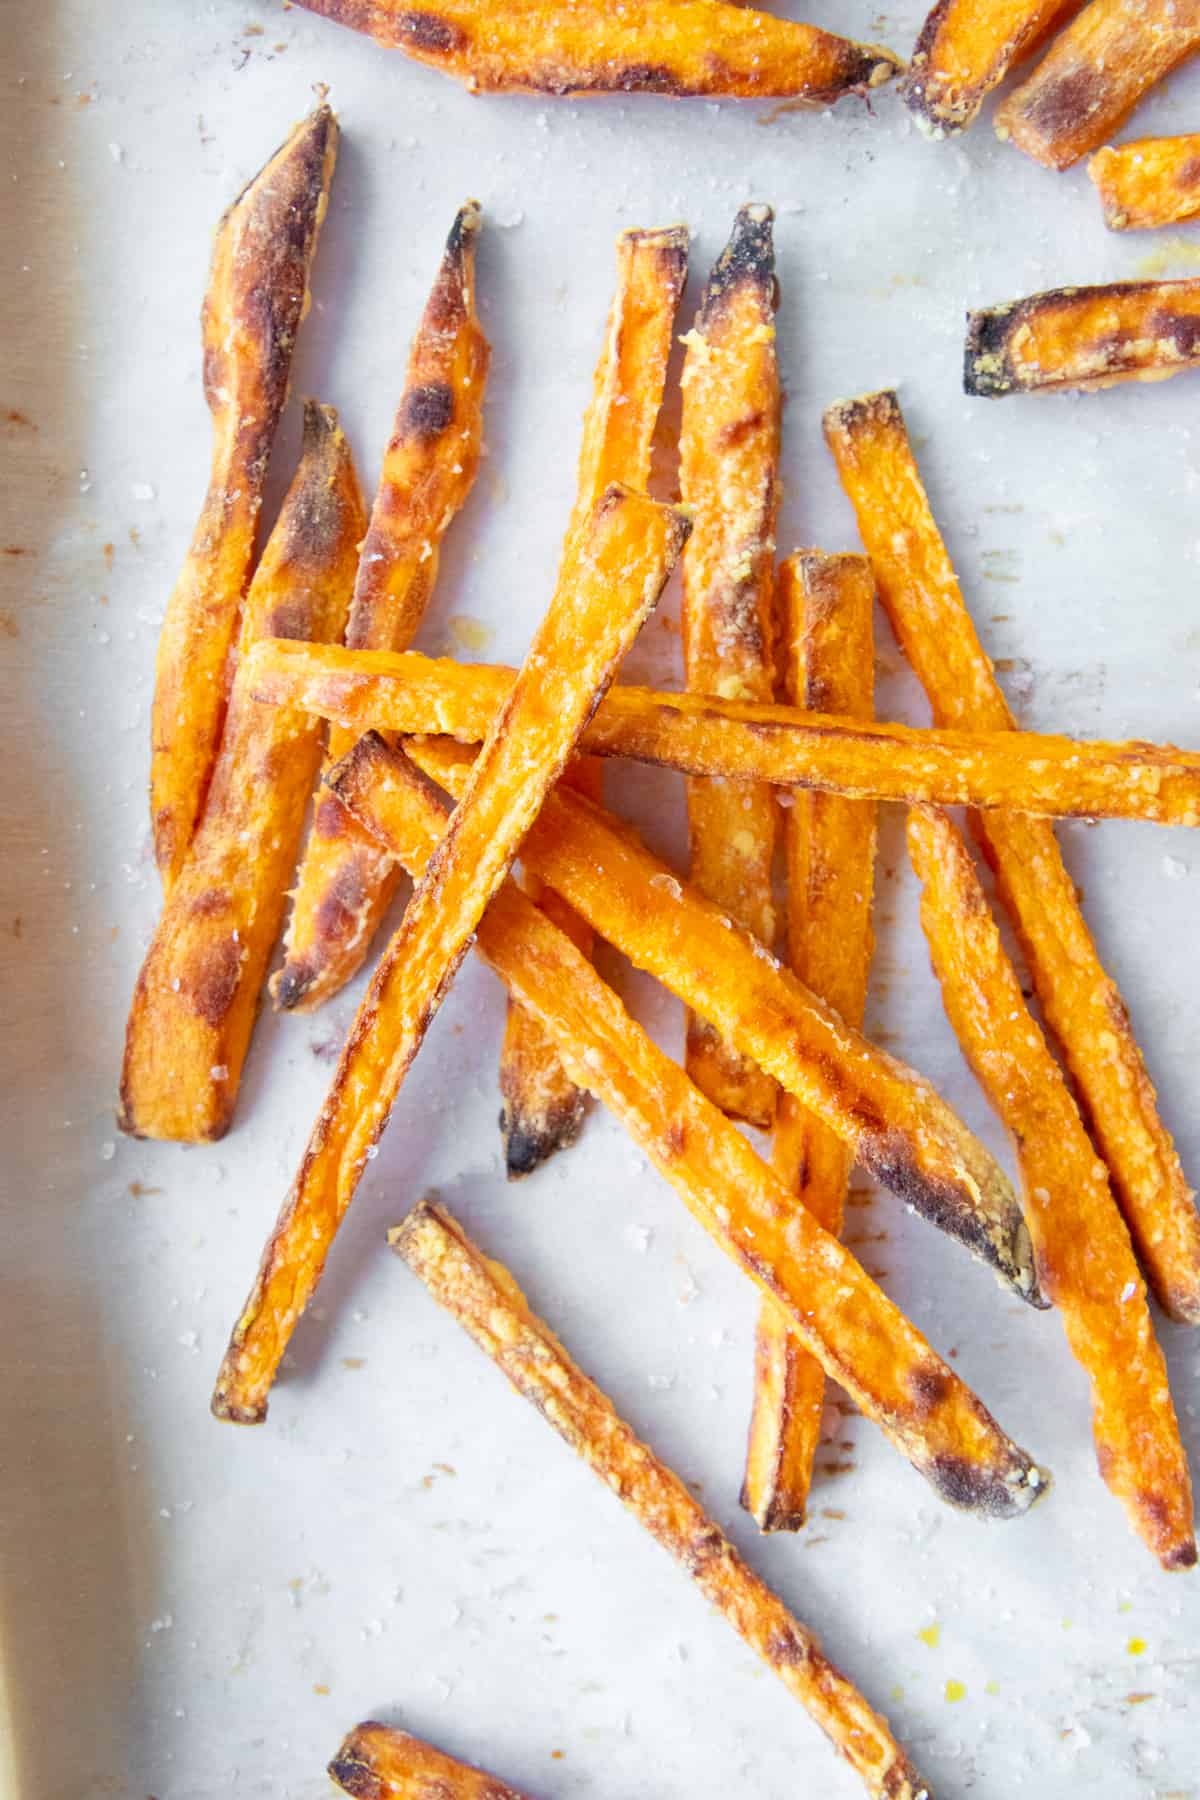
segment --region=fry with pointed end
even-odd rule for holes
[[[795,975],[853,1027],[862,1026],[873,943],[872,921],[876,828],[876,805],[816,791],[798,790],[785,817],[788,958]],[[784,688],[792,705],[828,707],[855,718],[873,717],[874,663],[874,581],[866,557],[806,551],[785,559],[778,574]],[[804,1522],[824,1399],[824,1372],[788,1329],[777,1308],[767,1305],[760,1312],[756,1336],[754,1396],[741,1501],[763,1531],[798,1530]],[[793,1091],[780,1094],[775,1123],[773,1166],[784,1184],[828,1231],[839,1235],[854,1149],[803,1106]]]
[[[687,345],[681,381],[680,491],[696,522],[683,559],[682,635],[686,684],[690,692],[765,704],[774,700],[773,596],[781,401],[774,327],[776,296],[772,209],[748,204],[738,212],[731,237],[711,273]],[[772,879],[777,820],[775,796],[767,785],[695,777],[686,785],[692,882],[771,950],[777,938]],[[775,1114],[775,1088],[761,1069],[739,1056],[701,1017],[688,1015],[686,1059],[688,1073],[706,1095],[733,1116],[766,1128]]]
[[[1157,381],[1200,365],[1200,280],[1122,282],[1098,286],[1060,289],[968,313],[964,361],[964,392],[992,398],[1023,392],[1071,389],[1102,389],[1130,380]]]
[[[657,230],[629,230],[617,237],[617,286],[584,423],[575,500],[566,536],[569,541],[610,481],[620,481],[644,491],[649,484],[652,443],[662,403],[674,319],[687,270],[688,231],[683,225]],[[501,1126],[508,1178],[513,1180],[531,1172],[556,1151],[574,1142],[583,1123],[584,1095],[566,1073],[555,1048],[538,1022],[510,999],[500,1062]],[[586,953],[590,947],[589,929],[555,896],[539,893],[535,878],[524,877],[527,889]],[[603,797],[599,763],[577,758],[564,778],[597,801]]]
[[[1033,1238],[1041,1286],[1058,1307],[1070,1347],[1091,1381],[1097,1458],[1102,1477],[1125,1508],[1132,1526],[1166,1570],[1191,1568],[1197,1562],[1190,1477],[1160,1349],[1126,1227],[1113,1199],[1104,1165],[1097,1157],[1061,1072],[1027,1007],[966,845],[944,812],[920,807],[909,814],[907,846],[922,889],[921,919],[948,1017],[981,1086],[1012,1137],[1020,1165],[1026,1218]]]
[[[436,582],[440,540],[473,486],[481,454],[483,407],[490,352],[475,311],[475,268],[481,209],[470,200],[458,211],[410,354],[406,377],[360,558],[345,643],[355,649],[405,650],[417,632]],[[283,1008],[311,1011],[337,992],[358,970],[398,886],[398,871],[325,790],[318,789],[285,941],[285,961],[270,982],[274,999]],[[350,749],[353,738],[335,728],[330,732],[330,763]]]
[[[607,694],[584,734],[582,747],[592,755],[628,757],[693,774],[820,788],[852,798],[968,806],[1052,817],[1132,818],[1193,827],[1200,825],[1200,753],[1145,742],[1105,743],[1015,730],[924,729],[621,685]],[[256,698],[303,706],[355,731],[435,732],[479,743],[513,687],[513,670],[406,654],[355,653],[338,646],[294,645],[275,639],[252,651],[250,679]]]
[[[243,680],[235,678],[218,760],[201,820],[165,905],[139,975],[127,1026],[118,1123],[131,1135],[198,1143],[221,1137],[231,1121],[266,971],[278,934],[322,743],[321,722],[299,708],[266,706],[252,699]],[[333,410],[306,403],[301,460],[248,592],[241,625],[239,656],[260,636],[282,631],[294,639],[340,637],[345,625],[365,513],[350,451]]]
[[[1003,101],[995,116],[996,134],[1047,167],[1063,170],[1110,138],[1146,93],[1200,48],[1200,10],[1193,0],[1091,0],[1056,39],[1031,75]]]
[[[592,0],[441,0],[415,9],[401,0],[300,0],[310,10],[371,36],[376,42],[450,74],[476,92],[532,92],[559,95],[650,93],[671,96],[794,98],[827,105],[849,94],[862,94],[887,82],[902,64],[892,52],[723,0],[623,0],[618,8]]]
[[[494,1777],[461,1762],[404,1731],[367,1720],[349,1733],[327,1770],[333,1782],[354,1800],[524,1800],[521,1795]]]
[[[1142,139],[1100,149],[1088,160],[1087,173],[1099,193],[1106,225],[1113,231],[1148,229],[1188,220],[1200,215],[1200,133]]]
[[[1142,1264],[1160,1304],[1176,1320],[1200,1324],[1200,1218],[1171,1137],[1158,1112],[1156,1098],[1122,998],[1100,961],[1052,828],[1045,821],[987,812],[975,822],[986,856],[996,872],[1000,895],[1023,945],[1045,1019],[1064,1053]],[[907,659],[923,685],[938,724],[995,732],[1013,728],[1014,720],[970,619],[949,557],[931,512],[894,392],[885,392],[838,405],[825,416],[826,437],[858,519],[862,539],[872,560],[879,593]]]
[[[219,752],[243,599],[253,564],[258,521],[269,457],[288,389],[293,348],[308,299],[308,277],[335,165],[338,130],[332,110],[323,105],[293,129],[288,139],[227,210],[217,230],[202,317],[205,395],[212,419],[213,443],[209,487],[182,573],[168,603],[158,646],[152,714],[151,807],[155,854],[165,894],[170,896],[201,814]]]
[[[937,0],[922,27],[908,67],[900,79],[899,90],[922,132],[939,139],[963,130],[973,122],[987,96],[1031,53],[1078,0]]]
[[[587,526],[576,533],[563,558],[553,600],[532,641],[525,663],[474,765],[454,820],[414,893],[356,1016],[330,1087],[221,1368],[213,1401],[217,1416],[246,1424],[265,1418],[270,1387],[295,1324],[319,1279],[328,1249],[384,1128],[405,1076],[467,949],[484,911],[572,752],[584,724],[654,604],[687,536],[688,522],[679,512],[615,485],[600,498]]]

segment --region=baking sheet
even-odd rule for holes
[[[834,397],[899,382],[933,499],[982,634],[1025,721],[1084,734],[1200,738],[1196,379],[1078,399],[967,401],[959,389],[963,309],[1062,282],[1195,270],[1200,236],[1107,236],[1085,175],[1050,176],[979,130],[955,145],[921,141],[896,99],[773,121],[757,106],[482,99],[301,12],[231,0],[188,6],[9,3],[3,52],[4,580],[3,1096],[5,1158],[0,1612],[10,1724],[8,1792],[64,1800],[323,1795],[323,1766],[347,1727],[367,1714],[397,1720],[543,1796],[857,1793],[813,1726],[382,1246],[383,1229],[432,1187],[516,1273],[570,1347],[885,1711],[940,1796],[1184,1797],[1200,1791],[1194,1708],[1200,1665],[1198,1578],[1160,1575],[1095,1477],[1084,1387],[1053,1316],[1032,1316],[940,1237],[879,1195],[850,1214],[861,1255],[1016,1435],[1054,1468],[1056,1492],[1026,1520],[985,1526],[949,1513],[863,1420],[829,1411],[825,1473],[804,1535],[761,1542],[736,1506],[750,1383],[754,1299],[611,1120],[593,1113],[579,1148],[518,1189],[503,1184],[495,1119],[501,996],[484,970],[465,968],[411,1079],[260,1431],[218,1427],[206,1410],[215,1367],[355,1003],[350,993],[312,1019],[261,1020],[233,1134],[194,1152],[120,1140],[111,1115],[126,1004],[158,904],[144,804],[156,630],[203,492],[208,450],[196,327],[211,230],[221,209],[327,82],[345,137],[293,387],[339,406],[369,487],[390,420],[409,338],[455,205],[475,193],[486,207],[479,286],[494,353],[485,470],[450,543],[422,646],[516,661],[549,593],[619,228],[687,219],[700,275],[748,196],[777,205],[787,409],[783,543],[857,541],[819,438],[819,412]],[[1200,845],[1185,832],[1069,825],[1062,837],[1105,957],[1124,988],[1187,1166],[1200,1169],[1196,915]],[[894,812],[883,829],[873,1032],[931,1076],[995,1148],[1000,1144],[939,1011]],[[622,769],[609,791],[663,849],[680,853],[679,790],[669,775]],[[923,8],[786,7],[907,49]],[[1183,1425],[1200,1452],[1198,1339],[1164,1326]],[[678,678],[671,600],[629,659],[630,678]],[[1138,130],[1188,128],[1200,74],[1183,72],[1139,114]],[[925,713],[881,624],[880,712],[920,721]],[[678,1048],[679,1010],[614,960],[606,965],[642,1017]],[[297,440],[294,404],[277,463],[278,493]]]

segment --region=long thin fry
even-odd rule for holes
[[[469,200],[457,213],[410,354],[405,381],[361,553],[345,641],[350,648],[405,650],[417,632],[437,580],[440,540],[473,486],[482,448],[483,408],[490,352],[475,311],[475,261],[481,214],[477,203]],[[285,941],[285,961],[270,982],[278,1006],[312,1011],[356,974],[397,887],[398,873],[327,791],[318,789]],[[329,762],[349,750],[354,739],[335,728],[330,731]]]
[[[690,773],[767,781],[776,785],[817,787],[853,798],[969,806],[1053,817],[1134,818],[1178,825],[1200,826],[1200,753],[1140,741],[1116,744],[1002,729],[923,729],[620,685],[606,695],[581,740],[591,754],[629,757]],[[257,645],[251,656],[253,690],[258,699],[304,706],[355,731],[441,732],[467,742],[480,742],[512,688],[513,670],[418,656],[350,652],[338,646],[294,645],[277,639]]]
[[[266,969],[276,940],[322,743],[321,722],[298,708],[263,706],[235,679],[218,760],[201,820],[164,908],[138,978],[127,1026],[119,1117],[120,1128],[136,1136],[198,1142],[221,1137],[231,1121]],[[242,619],[239,655],[259,637],[283,629],[294,637],[338,638],[344,628],[365,512],[350,452],[333,409],[308,402],[300,463],[249,590]]]
[[[386,1123],[402,1082],[493,893],[502,881],[545,797],[561,774],[586,720],[655,602],[687,536],[684,516],[616,485],[608,490],[564,554],[555,594],[505,706],[483,746],[452,825],[414,894],[358,1012],[332,1082],[219,1373],[212,1407],[217,1416],[246,1424],[264,1419],[271,1384],[295,1323],[317,1283],[330,1245]]]
[[[616,92],[686,96],[799,98],[828,104],[848,94],[861,94],[888,81],[902,63],[891,52],[722,0],[623,0],[618,8],[596,0],[438,0],[416,11],[399,0],[300,0],[310,10],[371,36],[379,43],[449,73],[477,92],[534,92],[558,95]]]
[[[877,808],[874,804],[801,789],[786,816],[785,842],[788,880],[788,955],[793,972],[853,1027],[862,1025],[873,945],[872,912]],[[856,719],[873,716],[874,662],[873,624],[874,582],[867,558],[800,552],[784,561],[778,574],[785,691],[791,704],[830,706]],[[824,1372],[788,1329],[777,1308],[763,1306],[757,1326],[754,1396],[741,1501],[763,1530],[797,1530],[803,1523],[821,1424]],[[786,1091],[781,1094],[775,1122],[773,1166],[783,1182],[831,1234],[839,1235],[853,1149]]]
[[[522,1796],[493,1776],[461,1762],[424,1741],[398,1729],[368,1721],[354,1728],[346,1737],[327,1771],[334,1783],[355,1800],[523,1800]]]
[[[945,814],[925,807],[910,812],[907,844],[923,889],[921,918],[946,1010],[963,1050],[1013,1140],[1021,1170],[1026,1216],[1034,1242],[1041,1285],[1056,1304],[1072,1350],[1092,1385],[1094,1433],[1101,1475],[1125,1508],[1132,1526],[1167,1570],[1190,1568],[1197,1562],[1190,1477],[1162,1357],[1127,1231],[1111,1193],[1104,1165],[1097,1157],[1063,1077],[1024,1001],[966,845]]]
[[[968,313],[964,361],[964,389],[969,394],[994,398],[1020,392],[1071,389],[1102,389],[1128,380],[1155,381],[1200,366],[1200,280],[1120,283],[1054,290]]]
[[[680,494],[696,520],[683,560],[682,634],[686,685],[691,692],[768,703],[774,700],[773,591],[781,400],[773,317],[777,298],[771,208],[750,204],[738,212],[730,240],[711,272],[687,346],[681,382]],[[776,798],[768,785],[694,777],[687,785],[691,881],[771,950],[777,936],[772,884],[777,823]],[[694,1012],[688,1016],[686,1062],[691,1079],[724,1111],[766,1128],[775,1111],[775,1087],[760,1068],[744,1059]]]
[[[661,407],[674,320],[687,269],[688,232],[684,226],[656,230],[629,230],[618,236],[616,288],[584,423],[575,497],[567,538],[585,521],[600,494],[614,480],[644,491],[649,483],[653,438]],[[555,1048],[537,1020],[509,1000],[500,1062],[501,1124],[508,1178],[523,1177],[576,1138],[583,1122],[584,1095],[565,1073]],[[586,952],[591,933],[558,898],[538,895],[536,878],[525,877],[526,889],[550,908],[555,920]],[[602,798],[601,764],[585,757],[574,762],[566,778],[597,801]]]
[[[217,230],[202,318],[205,395],[212,419],[213,441],[209,486],[183,569],[168,603],[158,646],[152,716],[151,809],[155,854],[165,893],[169,895],[198,822],[218,755],[231,678],[231,660],[246,586],[250,576],[268,461],[287,392],[294,341],[307,303],[308,277],[333,173],[339,131],[333,113],[324,104],[300,124],[227,210]]]
[[[986,855],[996,872],[1001,898],[1023,943],[1044,1017],[1065,1054],[1143,1266],[1160,1304],[1175,1319],[1200,1324],[1200,1221],[1173,1142],[1158,1113],[1155,1094],[1119,991],[1102,966],[1052,828],[1047,822],[988,812],[975,821]],[[826,417],[826,436],[858,518],[860,533],[871,557],[881,598],[908,659],[925,689],[937,723],[997,733],[1015,723],[967,612],[952,565],[931,513],[894,393],[881,393],[835,407]]]
[[[1103,148],[1090,157],[1086,170],[1100,197],[1106,226],[1115,231],[1153,228],[1194,218],[1200,213],[1200,133],[1141,139]]]
[[[1079,4],[1077,0],[937,0],[926,18],[898,90],[924,133],[938,139],[963,130],[973,122],[986,98],[1022,60],[1028,57],[1066,13]]]

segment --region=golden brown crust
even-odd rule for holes
[[[964,391],[988,398],[1048,389],[1099,389],[1129,380],[1158,380],[1200,364],[1200,280],[1122,283],[1054,290],[968,313],[964,363]]]
[[[202,318],[205,395],[212,418],[213,448],[208,491],[182,572],[168,603],[158,646],[152,716],[151,808],[156,860],[168,896],[188,850],[217,760],[231,677],[231,660],[244,594],[251,571],[267,464],[287,392],[294,343],[307,302],[308,277],[335,165],[338,131],[332,110],[323,105],[300,124],[223,215],[216,236]]]
[[[333,1782],[354,1800],[523,1800],[521,1795],[494,1777],[458,1761],[432,1745],[401,1730],[368,1720],[351,1730],[327,1770]]]
[[[1115,231],[1153,228],[1190,219],[1200,214],[1200,133],[1136,140],[1098,150],[1088,161],[1088,174],[1099,194],[1107,227]]]
[[[961,131],[973,121],[986,98],[1021,61],[1025,59],[1078,0],[938,0],[927,16],[898,89],[922,130],[937,139]]]

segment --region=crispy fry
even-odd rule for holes
[[[359,563],[345,643],[356,649],[405,650],[419,627],[436,582],[440,540],[473,486],[481,454],[483,405],[490,352],[475,311],[475,263],[481,209],[469,200],[456,216],[414,343]],[[377,928],[396,891],[399,873],[326,790],[318,790],[285,941],[285,961],[269,985],[279,1007],[311,1011],[339,990],[359,969]],[[329,763],[350,749],[353,738],[335,728],[330,732]]]
[[[368,1720],[350,1731],[327,1770],[332,1780],[355,1800],[523,1800],[521,1795],[494,1777],[461,1762],[407,1732]]]
[[[801,789],[785,817],[785,843],[788,877],[788,955],[793,972],[853,1027],[862,1025],[873,944],[872,911],[876,828],[875,804]],[[809,551],[785,559],[778,574],[785,692],[793,706],[828,705],[855,719],[873,717],[874,657],[873,631],[874,583],[867,558]],[[796,1341],[777,1309],[768,1305],[760,1311],[756,1338],[754,1399],[741,1501],[763,1531],[796,1530],[803,1524],[822,1414],[824,1379],[820,1364]],[[840,1234],[846,1185],[853,1160],[852,1148],[786,1091],[779,1096],[772,1163],[784,1184],[830,1233]]]
[[[1035,1246],[1041,1285],[1057,1306],[1071,1347],[1092,1385],[1094,1432],[1100,1473],[1127,1513],[1134,1529],[1168,1571],[1197,1563],[1190,1478],[1161,1354],[1128,1234],[1073,1098],[1024,1000],[965,843],[944,813],[923,807],[909,814],[908,845],[922,889],[921,919],[948,1016],[984,1091],[1011,1135],[1021,1168],[1025,1213]]]
[[[1051,817],[1121,817],[1192,826],[1200,825],[1200,753],[1141,742],[1114,744],[1008,730],[922,729],[621,685],[606,695],[583,737],[583,747],[593,755],[630,757],[686,772],[815,787],[857,798],[1005,809]],[[441,732],[467,742],[480,742],[513,686],[513,670],[406,654],[352,653],[338,646],[294,645],[278,639],[254,647],[251,688],[258,699],[300,705],[357,731]]]
[[[262,706],[235,679],[218,760],[201,820],[164,908],[138,977],[127,1027],[118,1124],[131,1135],[195,1143],[221,1137],[230,1124],[266,970],[277,936],[322,742],[321,723],[298,708]],[[283,628],[296,637],[339,637],[344,627],[365,514],[351,456],[333,409],[307,402],[301,460],[248,592],[241,625],[240,655],[259,637]]]
[[[1044,1016],[1066,1057],[1149,1282],[1165,1311],[1180,1321],[1200,1324],[1200,1221],[1171,1136],[1159,1116],[1154,1092],[1119,992],[1101,964],[1051,825],[1032,819],[988,812],[975,821],[985,852],[997,875],[1001,898],[1023,943]],[[892,627],[929,698],[937,723],[994,732],[1013,726],[1013,718],[970,620],[951,564],[929,507],[894,393],[882,393],[835,407],[826,417],[826,436],[853,505]]]
[[[1156,381],[1200,365],[1200,280],[1122,283],[1055,290],[968,313],[964,361],[964,389],[968,394],[995,398],[1018,392],[1070,389],[1094,390],[1131,380]]]
[[[1033,73],[1007,97],[996,113],[995,132],[1047,167],[1063,169],[1107,141],[1145,94],[1200,48],[1200,11],[1192,0],[1092,0],[1055,40]]]
[[[682,632],[686,685],[694,693],[771,703],[775,690],[772,610],[781,405],[774,322],[776,287],[771,208],[749,204],[738,212],[731,237],[711,273],[687,346],[681,381],[680,500],[693,510],[696,525],[683,557]],[[691,879],[698,888],[773,950],[776,934],[772,873],[777,821],[775,796],[766,784],[693,777],[687,784]],[[775,1110],[775,1087],[762,1070],[742,1057],[693,1012],[688,1016],[686,1064],[690,1077],[722,1110],[760,1126],[770,1126]]]
[[[971,125],[986,98],[1020,62],[1027,58],[1078,0],[934,0],[898,89],[922,131],[939,140]]]
[[[328,1249],[388,1118],[399,1088],[486,907],[573,749],[586,719],[656,600],[687,535],[684,515],[615,485],[600,498],[589,526],[577,533],[563,558],[552,603],[533,639],[525,664],[475,764],[453,824],[412,897],[357,1015],[292,1187],[266,1248],[255,1285],[234,1330],[217,1382],[212,1409],[220,1417],[247,1424],[265,1418],[269,1389],[295,1323],[319,1279]]]
[[[598,0],[507,0],[502,7],[489,0],[435,0],[418,11],[398,0],[300,0],[310,10],[371,36],[378,42],[455,76],[475,92],[537,92],[563,96],[617,92],[688,96],[794,98],[825,104],[881,86],[903,65],[892,52],[722,0],[626,0],[617,8]]]
[[[1100,149],[1088,161],[1088,175],[1099,193],[1106,225],[1113,231],[1153,228],[1200,216],[1200,133],[1168,137],[1142,139]]]
[[[664,230],[626,230],[617,239],[617,284],[583,428],[575,500],[566,538],[577,530],[609,483],[617,480],[644,491],[649,483],[652,442],[662,403],[674,319],[687,269],[688,231],[678,225]],[[557,1150],[574,1143],[583,1122],[584,1096],[566,1074],[553,1044],[537,1021],[510,999],[500,1062],[501,1124],[508,1178],[515,1179],[530,1173]],[[557,897],[540,895],[536,879],[526,876],[524,884],[586,953],[590,946],[590,931]],[[598,802],[602,797],[601,767],[593,758],[577,759],[565,778]]]
[[[293,344],[307,303],[307,281],[334,169],[338,131],[332,110],[323,105],[302,122],[227,210],[217,230],[202,318],[205,396],[212,417],[213,443],[209,487],[183,570],[168,603],[158,646],[152,718],[151,810],[156,860],[167,896],[179,872],[201,813],[218,754],[231,677],[231,656],[253,561],[257,526],[270,452],[288,389]]]

